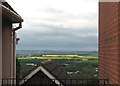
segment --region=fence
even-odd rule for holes
[[[31,86],[29,85],[34,86],[108,86],[109,84],[109,80],[107,79],[63,79],[59,80],[55,79],[51,79],[51,82],[46,80],[47,81],[39,81],[39,83],[34,80],[31,84],[31,82],[27,83],[26,82],[30,80],[24,79],[22,80],[25,81],[21,84],[20,85],[19,80],[17,80],[14,78],[15,79],[11,78],[3,78],[2,81],[2,86]]]

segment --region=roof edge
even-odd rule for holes
[[[6,2],[2,2],[1,4],[0,2],[0,8],[3,10],[0,10],[3,15],[4,16],[8,17],[11,21],[12,20],[13,23],[23,22],[23,21],[22,17],[18,14],[17,15],[17,11],[16,13],[11,6]],[[3,3],[6,3],[7,6],[3,5]],[[8,6],[9,6],[9,7],[8,8]]]
[[[59,85],[60,83],[60,81],[55,78],[57,77],[55,77],[48,71],[44,68],[44,67],[40,66],[37,68],[29,74],[23,79],[19,82],[19,84],[23,84],[28,80],[35,74],[39,71],[42,71],[46,76],[47,74],[47,78],[48,76],[55,84]],[[61,86],[63,86],[62,84]]]

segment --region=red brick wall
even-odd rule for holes
[[[119,49],[118,50],[118,63],[119,61],[118,65],[118,69],[119,75],[118,73],[119,78],[118,82],[119,80],[119,85],[120,83],[120,2],[119,2],[118,15],[119,15],[118,20],[118,29],[119,27],[118,32],[119,30],[118,39],[118,43],[119,41],[118,46]]]
[[[99,78],[105,78],[109,79],[111,84],[118,84],[119,82],[120,75],[120,71],[119,66],[120,68],[119,62],[120,62],[119,58],[119,54],[120,50],[119,49],[120,45],[118,40],[119,38],[119,21],[118,23],[119,18],[118,17],[119,13],[118,9],[119,11],[119,3],[117,2],[100,2],[99,5]]]

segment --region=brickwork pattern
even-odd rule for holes
[[[119,79],[120,77],[120,73],[119,75],[120,70],[119,68],[120,66],[119,61],[120,63],[119,54],[120,54],[119,51],[120,51],[119,48],[120,47],[119,40],[120,35],[119,30],[119,8],[120,6],[118,2],[99,2],[99,78],[105,78],[109,79],[111,84],[116,84],[120,83]]]

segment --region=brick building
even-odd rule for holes
[[[119,28],[120,24],[120,0],[100,0],[99,5],[99,78],[109,79],[110,84],[120,84],[120,57],[119,59],[120,55],[120,27]]]

